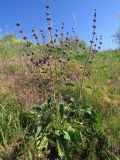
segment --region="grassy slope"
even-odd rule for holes
[[[120,153],[119,149],[120,145],[120,125],[119,127],[120,120],[119,116],[120,96],[120,51],[103,52],[98,54],[94,62],[91,66],[89,71],[90,75],[90,78],[86,78],[84,84],[84,88],[85,102],[79,102],[79,78],[82,72],[82,67],[85,61],[86,56],[85,52],[78,54],[73,51],[73,53],[66,55],[71,59],[67,66],[66,71],[67,74],[71,83],[74,83],[74,86],[66,86],[63,84],[59,84],[57,87],[61,93],[65,102],[63,102],[68,109],[69,105],[65,103],[68,102],[68,99],[74,98],[77,105],[81,103],[84,106],[89,106],[100,112],[103,116],[104,121],[100,120],[100,115],[96,111],[95,114],[99,120],[94,119],[96,122],[96,126],[87,125],[89,124],[84,116],[83,117],[82,121],[83,128],[78,125],[79,119],[76,118],[76,122],[71,120],[70,124],[75,130],[80,145],[69,142],[67,145],[68,153],[73,156],[74,151],[72,151],[71,147],[76,148],[77,145],[82,151],[80,156],[78,153],[78,159],[86,153],[88,159],[96,159],[96,154],[101,154],[109,159],[115,159],[120,158]],[[10,157],[15,158],[15,157],[23,159],[35,159],[39,150],[39,155],[44,159],[47,154],[48,156],[48,150],[46,150],[46,146],[48,142],[46,142],[46,135],[48,132],[47,138],[52,134],[54,140],[54,130],[52,130],[48,127],[48,131],[41,133],[43,137],[38,148],[36,148],[36,140],[35,135],[38,136],[39,128],[38,114],[44,114],[44,110],[39,113],[31,110],[32,107],[39,104],[39,99],[42,103],[45,101],[44,96],[37,97],[37,93],[31,93],[32,89],[26,85],[26,80],[29,81],[29,77],[28,70],[26,70],[25,65],[23,58],[20,58],[22,53],[20,49],[21,45],[20,46],[15,44],[20,42],[11,42],[6,45],[1,39],[0,46],[0,104],[0,111],[1,109],[0,118],[0,154],[1,158]],[[87,144],[85,137],[90,141],[90,138],[87,137],[91,132],[92,134],[91,128],[93,127],[96,133],[100,133],[95,137],[99,141],[99,136],[104,133],[108,141],[108,151],[103,147],[102,153],[98,153],[95,150],[96,144],[97,142],[92,141]],[[57,133],[57,137],[59,135],[58,131],[59,125],[62,125],[59,119],[60,118],[54,110],[47,111],[45,107],[46,117],[50,118],[49,117],[51,112],[57,116],[53,119],[50,127],[53,129],[56,122]],[[59,156],[67,158],[65,159],[71,159],[62,146],[62,142],[58,143],[59,139],[58,138],[57,145]],[[66,132],[64,132],[66,139],[69,141],[69,138],[67,130],[68,121],[63,120],[64,126],[61,127],[61,130],[65,130]],[[83,141],[79,140],[79,130],[81,130],[82,140]],[[85,129],[87,126],[90,130],[90,133]],[[72,77],[77,77],[77,79],[73,81]],[[36,133],[30,133],[33,129]],[[86,147],[90,149],[86,152]],[[84,129],[87,131],[85,136]],[[59,99],[57,105],[59,108]],[[91,145],[95,146],[94,148],[90,147]],[[45,147],[45,151],[41,150]],[[84,110],[84,111],[86,115],[86,110]],[[68,113],[70,111],[64,111]],[[77,159],[77,155],[74,159]],[[53,110],[54,108],[54,103],[53,105]],[[92,109],[90,109],[92,114]],[[82,111],[80,111],[81,116]],[[77,149],[75,151],[77,154]],[[42,144],[44,147],[42,148]]]

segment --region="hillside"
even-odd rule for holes
[[[22,41],[13,36],[9,36],[0,39],[0,121],[0,156],[1,160],[11,160],[16,159],[23,160],[31,160],[48,159],[52,160],[56,159],[77,160],[106,160],[116,160],[120,159],[120,96],[120,50],[113,51],[98,52],[89,66],[83,77],[84,68],[89,52],[89,47],[85,46],[76,47],[64,46],[65,45],[49,47],[44,44],[38,45],[32,43],[28,46],[24,40]],[[83,82],[81,86],[82,76]]]

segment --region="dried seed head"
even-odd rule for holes
[[[50,47],[50,45],[48,44],[45,45],[48,47]]]
[[[38,36],[35,36],[36,41],[38,38]]]
[[[26,47],[30,47],[32,45],[28,42],[27,41]]]
[[[43,35],[42,37],[44,40],[45,36],[45,35]]]
[[[70,58],[67,58],[67,61],[70,61]]]
[[[98,47],[99,51],[101,48],[102,47]]]
[[[30,60],[32,63],[34,59],[32,58],[30,58]]]
[[[20,30],[19,33],[23,33],[23,30]]]
[[[51,14],[48,12],[46,12],[46,15],[49,16]]]
[[[56,37],[58,37],[58,34],[55,34]]]
[[[93,22],[96,22],[96,19],[93,19]]]
[[[49,9],[49,5],[46,5],[46,9]]]
[[[62,23],[62,27],[61,25],[62,31],[64,28],[64,23]]]
[[[61,36],[63,36],[63,33],[61,33]]]
[[[22,25],[18,22],[19,23],[16,23],[17,28],[18,27]]]
[[[96,25],[93,25],[94,30],[96,27]]]
[[[100,40],[102,40],[102,35],[100,35]]]
[[[52,30],[52,25],[50,26],[48,26],[48,30]]]
[[[89,63],[92,63],[92,60],[89,60]]]
[[[22,38],[25,40],[27,40],[27,37],[25,36]]]
[[[50,21],[51,19],[51,17],[47,17],[47,20]]]
[[[90,40],[90,43],[94,43],[94,41]]]
[[[35,29],[32,29],[33,34],[35,31]]]
[[[43,64],[47,63],[46,62],[46,58],[43,59]]]
[[[38,35],[35,33],[32,35],[35,37]]]
[[[74,28],[72,28],[72,32],[75,33]]]
[[[97,32],[93,32],[93,35],[97,34],[95,33]]]
[[[39,59],[38,63],[41,64],[42,63],[42,59]]]
[[[95,19],[97,16],[97,14],[95,12],[94,15]]]
[[[37,62],[35,62],[35,66],[37,66],[38,68],[39,64],[38,62]]]
[[[40,32],[43,33],[43,30],[41,28]]]
[[[65,47],[68,47],[68,44],[65,44]]]

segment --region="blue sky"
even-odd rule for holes
[[[16,34],[18,34],[15,23],[19,21],[23,24],[26,34],[30,36],[31,36],[31,27],[33,24],[38,31],[39,31],[41,27],[43,27],[47,26],[45,12],[45,4],[49,4],[51,8],[53,23],[54,28],[60,28],[62,22],[65,22],[65,31],[71,32],[71,28],[75,26],[76,33],[80,38],[88,42],[91,38],[92,28],[92,18],[93,12],[96,7],[97,11],[97,27],[97,33],[103,35],[103,49],[115,48],[116,46],[112,41],[112,40],[111,36],[115,33],[117,29],[120,24],[120,21],[118,21],[117,16],[120,11],[120,0],[0,0],[0,34],[4,34],[8,32],[13,32]],[[74,15],[76,18],[76,22],[75,24]]]

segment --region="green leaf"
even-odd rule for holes
[[[72,160],[71,157],[70,152],[72,151],[70,150],[69,149],[66,144],[64,140],[59,138],[57,141],[57,144],[58,154],[62,160],[64,158],[66,160]]]
[[[33,160],[32,154],[30,150],[28,150],[29,160]]]
[[[64,113],[64,105],[62,104],[61,103],[59,111],[60,113],[61,119],[63,119]]]
[[[47,102],[49,106],[52,100],[52,98],[50,96],[47,101]]]
[[[52,115],[48,116],[45,122],[42,127],[47,129],[47,128],[52,121],[52,117],[51,116]]]
[[[61,159],[65,156],[64,151],[64,149],[59,139],[59,141],[58,141],[57,139],[57,143],[58,155],[59,155]]]
[[[60,136],[60,130],[56,130],[55,133],[55,135]]]
[[[37,128],[37,133],[36,131],[35,138],[37,138],[38,137],[40,133],[42,128],[39,126]]]
[[[68,129],[69,132],[74,132],[75,134],[75,129],[71,126],[69,126]]]
[[[68,131],[71,141],[75,143],[75,144],[79,143],[77,137],[76,138],[76,133],[74,128],[71,127],[73,126],[69,126],[68,129]]]
[[[63,131],[64,135],[64,139],[71,141],[69,140],[71,140],[70,137],[69,133],[65,131]]]
[[[41,150],[45,148],[47,148],[48,144],[48,138],[46,136],[44,137],[43,138],[39,144],[38,149]]]

